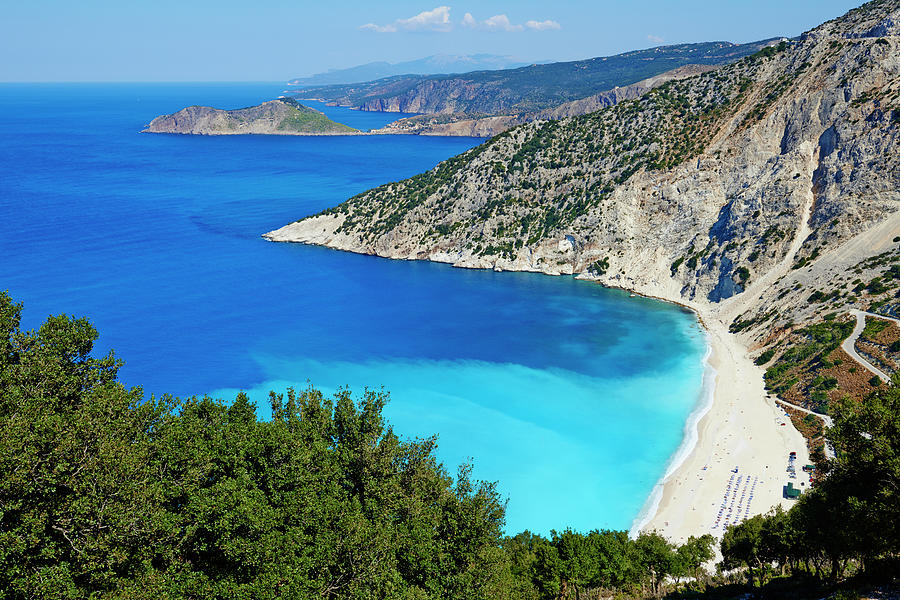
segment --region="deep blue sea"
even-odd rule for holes
[[[401,136],[346,137],[176,136],[137,133],[154,117],[194,103],[234,109],[279,96],[284,84],[0,84],[0,287],[25,304],[24,326],[35,327],[51,312],[88,316],[100,331],[99,353],[112,348],[126,361],[120,379],[154,394],[233,396],[236,390],[250,390],[264,414],[266,391],[311,383],[322,389],[384,387],[393,396],[386,415],[401,436],[439,435],[439,455],[451,472],[471,456],[479,478],[499,481],[500,492],[509,497],[507,531],[629,527],[683,437],[684,423],[700,396],[705,340],[695,318],[679,308],[563,277],[463,270],[437,264],[393,261],[305,246],[265,242],[260,234],[335,204],[367,188],[408,177],[482,142],[478,139]],[[398,116],[328,108],[330,117],[363,129],[381,126]]]

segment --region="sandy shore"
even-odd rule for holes
[[[774,403],[766,398],[761,369],[752,363],[746,351],[717,318],[704,319],[710,348],[708,377],[715,377],[712,402],[698,408],[703,415],[696,424],[696,442],[693,449],[682,447],[670,468],[636,520],[633,530],[657,531],[672,541],[680,543],[692,535],[712,534],[721,538],[726,524],[768,511],[778,503],[789,508],[791,501],[783,499],[783,487],[790,480],[798,487],[807,480],[800,467],[810,461],[804,439]],[[797,452],[797,479],[789,480],[786,471],[790,451]],[[694,438],[688,430],[685,438],[690,445]],[[679,455],[685,458],[679,465]]]

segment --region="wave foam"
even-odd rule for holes
[[[699,438],[699,423],[712,407],[714,401],[715,381],[717,372],[710,362],[712,354],[712,347],[708,333],[705,333],[707,348],[703,361],[705,365],[701,388],[696,407],[690,414],[685,422],[683,440],[667,463],[664,473],[652,490],[647,500],[635,518],[629,531],[629,537],[633,539],[637,537],[643,528],[653,519],[657,512],[662,499],[665,484],[672,475],[680,468],[696,448]]]

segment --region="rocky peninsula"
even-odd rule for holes
[[[274,135],[351,135],[363,133],[355,129],[331,120],[321,112],[305,106],[290,98],[279,98],[256,106],[232,110],[225,110],[201,106],[191,106],[172,114],[157,117],[141,132],[148,133],[189,134],[196,135],[232,135],[251,134]]]

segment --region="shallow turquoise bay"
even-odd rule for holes
[[[323,389],[384,387],[393,397],[386,412],[396,432],[405,437],[439,435],[439,455],[452,473],[461,461],[474,459],[476,476],[495,481],[509,501],[507,531],[629,526],[682,439],[684,424],[700,393],[705,342],[695,318],[681,309],[564,277],[461,270],[438,264],[391,261],[311,247],[266,243],[259,234],[333,205],[369,187],[410,176],[481,142],[476,139],[444,139],[407,136],[352,138],[237,137],[220,138],[140,135],[136,132],[153,117],[193,103],[232,108],[254,104],[279,94],[278,84],[0,85],[0,285],[25,304],[25,326],[35,326],[49,313],[88,315],[101,332],[100,351],[112,348],[127,361],[121,379],[150,393],[231,395],[247,389],[265,415],[267,391],[312,384]],[[363,128],[380,126],[396,117],[328,109],[332,117]]]

